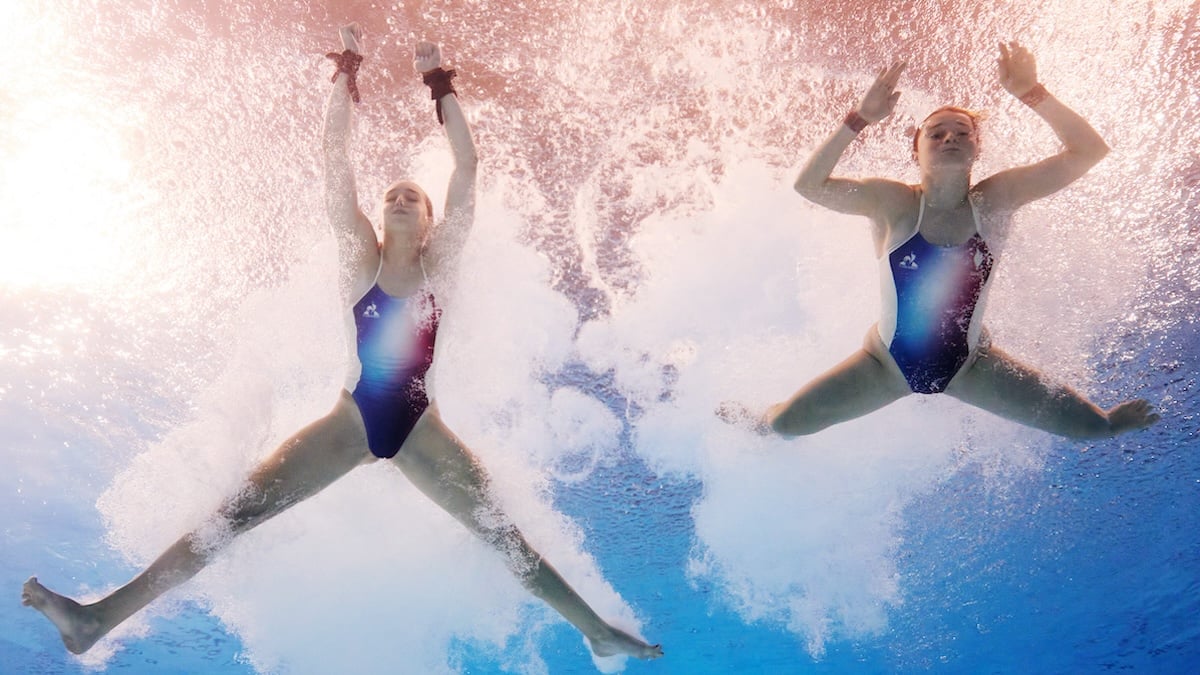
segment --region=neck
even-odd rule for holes
[[[386,237],[381,252],[381,266],[376,283],[388,294],[397,297],[408,297],[424,282],[424,271],[421,259],[421,247],[402,240],[389,241]]]
[[[925,171],[922,176],[921,183],[927,206],[932,206],[936,208],[947,208],[957,206],[966,200],[970,185],[970,173],[961,171],[949,172]]]
[[[402,236],[389,236],[385,233],[381,250],[384,266],[398,266],[405,267],[418,264],[421,256],[422,248],[419,242],[415,241],[410,237]]]

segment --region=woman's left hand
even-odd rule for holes
[[[438,68],[441,64],[440,48],[437,44],[429,42],[420,42],[415,46],[414,57],[414,68],[420,73],[425,73]]]
[[[999,44],[1000,54],[998,61],[1000,84],[1010,93],[1018,98],[1027,93],[1038,84],[1035,59],[1030,51],[1015,41],[1011,41],[1007,45],[1003,43]]]

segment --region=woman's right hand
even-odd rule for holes
[[[360,26],[356,23],[351,23],[340,28],[340,34],[343,46],[343,48],[351,51],[357,54],[361,54],[361,47],[362,31]]]
[[[857,109],[858,114],[869,123],[875,123],[889,116],[893,112],[901,92],[895,90],[899,78],[906,66],[905,62],[894,62],[890,67],[881,70],[876,80],[868,90]]]

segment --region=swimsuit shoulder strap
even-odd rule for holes
[[[919,187],[915,187],[920,196],[919,206],[919,210],[916,224],[913,231],[902,239],[887,247],[880,259],[886,258],[893,252],[915,237],[919,232],[925,208],[925,196],[923,191]]]
[[[976,233],[983,237],[981,218],[974,199],[969,193],[968,200],[972,214]]]
[[[924,191],[919,189],[920,199],[918,216],[914,230],[914,234],[920,231],[920,227],[922,222],[926,203]]]
[[[379,263],[377,267],[376,273],[372,281],[372,287],[378,284],[378,280],[381,274],[383,265],[383,257],[382,244],[379,247]]]

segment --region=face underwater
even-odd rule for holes
[[[933,113],[922,123],[914,137],[914,152],[916,160],[923,166],[946,164],[970,164],[976,159],[979,150],[977,121],[971,114],[954,110],[946,110]]]
[[[400,180],[391,185],[384,193],[382,205],[382,213],[385,224],[399,219],[403,220],[415,216],[426,228],[433,220],[433,212],[432,201],[420,186],[410,180]]]

